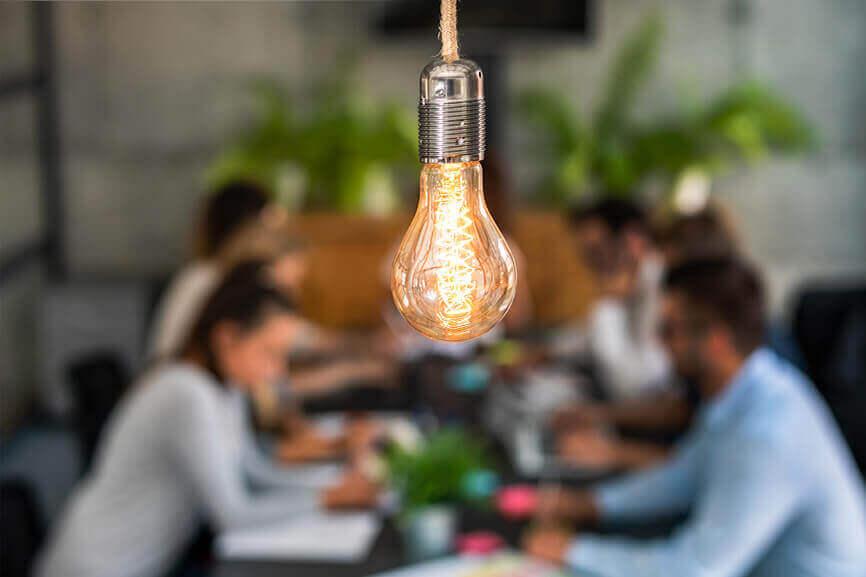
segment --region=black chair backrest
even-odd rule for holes
[[[74,426],[81,445],[83,470],[87,470],[92,462],[103,429],[109,417],[128,387],[130,377],[126,368],[118,355],[112,352],[96,352],[78,359],[70,364],[67,373],[71,391],[75,406]]]
[[[830,406],[862,472],[866,478],[866,382],[866,286],[843,288],[821,288],[803,291],[797,303],[793,320],[794,334],[803,355],[807,372]]]
[[[41,513],[32,487],[27,481],[17,478],[11,478],[0,481],[0,573],[5,577],[29,577],[33,562],[44,538],[44,527]]]
[[[845,336],[846,323],[855,312],[866,305],[866,287],[838,289],[826,288],[804,289],[797,300],[793,318],[793,332],[805,360],[807,373],[823,392],[836,394],[840,385],[829,378],[834,370],[832,366],[836,359],[837,350]]]

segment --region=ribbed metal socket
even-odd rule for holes
[[[468,162],[483,159],[486,144],[485,107],[482,71],[475,62],[461,59],[449,64],[438,58],[430,62],[422,72],[420,80],[419,121],[419,158],[422,163]]]

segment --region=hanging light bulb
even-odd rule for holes
[[[485,148],[485,107],[482,72],[475,62],[461,58],[448,62],[437,57],[423,69],[420,80],[419,125],[419,156],[423,166],[420,179],[420,195],[417,210],[394,259],[391,286],[395,304],[408,323],[425,336],[443,341],[464,341],[485,334],[502,319],[512,304],[516,288],[516,269],[514,259],[502,234],[491,217],[484,200],[481,162]]]

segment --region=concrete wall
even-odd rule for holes
[[[568,91],[588,110],[604,74],[604,67],[624,35],[636,25],[647,8],[657,5],[664,11],[667,34],[660,74],[649,91],[647,113],[662,108],[684,90],[691,96],[709,95],[739,78],[756,77],[767,81],[805,112],[820,133],[821,149],[817,155],[793,160],[775,160],[754,169],[745,169],[715,183],[714,190],[733,210],[749,251],[766,270],[774,310],[781,312],[790,293],[805,280],[820,275],[866,276],[866,82],[863,71],[866,60],[866,3],[853,0],[814,2],[807,0],[746,0],[742,2],[673,0],[661,3],[626,1],[602,1],[599,40],[588,50],[561,49],[552,53],[540,50],[517,54],[510,74],[516,87],[554,81]],[[743,5],[738,19],[733,12],[736,4]]]
[[[299,90],[326,71],[340,50],[350,46],[360,54],[364,91],[415,105],[418,70],[437,49],[434,38],[409,45],[370,37],[368,23],[382,6],[376,2],[203,3],[61,3],[56,5],[68,218],[66,251],[75,277],[102,275],[139,277],[168,272],[184,257],[193,213],[201,189],[203,169],[229,135],[244,123],[251,110],[244,83],[258,75],[277,76]],[[700,99],[741,77],[755,76],[768,80],[802,108],[818,127],[823,145],[820,153],[805,159],[778,161],[717,181],[716,192],[735,208],[748,246],[768,272],[774,306],[778,311],[791,289],[814,274],[866,273],[866,84],[863,73],[866,56],[866,3],[859,0],[672,0],[599,0],[597,33],[594,42],[511,47],[506,83],[514,90],[540,84],[558,86],[572,94],[579,110],[590,110],[612,54],[648,10],[658,6],[665,14],[667,34],[660,73],[651,85],[642,115],[663,109],[684,90]],[[5,248],[39,228],[32,150],[32,111],[27,101],[0,105],[0,247]],[[0,5],[0,74],[29,61],[26,5],[5,2]],[[11,309],[3,288],[4,312],[0,327],[7,337],[22,321]],[[531,173],[531,167],[515,166],[518,177]],[[513,127],[512,149],[519,147],[520,136]]]
[[[38,176],[33,144],[33,104],[28,98],[14,97],[0,101],[0,259],[23,244],[37,237],[41,226],[38,199]],[[42,285],[40,269],[36,265],[23,267],[15,277],[0,285],[0,435],[4,432],[33,401],[35,331],[37,296]],[[32,55],[29,49],[28,8],[24,3],[0,5],[0,78],[30,65]]]
[[[138,275],[169,270],[184,254],[188,224],[200,190],[202,171],[223,140],[242,124],[250,110],[244,82],[258,75],[278,76],[299,89],[324,72],[342,47],[352,46],[360,53],[366,93],[394,98],[414,107],[418,69],[437,48],[433,40],[409,45],[370,37],[368,23],[381,7],[377,2],[205,3],[127,3],[108,4],[72,3],[57,5],[69,222],[68,252],[72,270],[80,274],[109,271]],[[662,109],[685,89],[693,96],[709,95],[738,78],[754,75],[770,81],[809,114],[821,133],[823,148],[814,158],[779,162],[718,182],[717,189],[741,214],[743,231],[758,258],[784,279],[775,295],[795,280],[798,271],[811,272],[818,257],[829,269],[866,267],[866,226],[858,226],[866,213],[866,85],[861,72],[866,53],[866,4],[853,0],[839,0],[817,3],[806,0],[739,0],[742,16],[734,18],[732,0],[668,1],[601,0],[599,4],[597,37],[590,45],[562,44],[512,47],[507,79],[513,90],[536,84],[557,85],[572,94],[580,110],[590,109],[612,53],[651,7],[662,8],[668,30],[661,70],[650,89],[643,115]]]

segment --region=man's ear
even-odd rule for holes
[[[734,347],[733,338],[728,328],[718,323],[714,323],[709,329],[706,336],[706,345],[708,349],[708,353],[714,358],[727,358]]]

